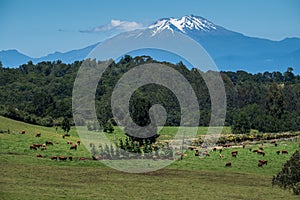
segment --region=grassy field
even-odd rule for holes
[[[0,131],[10,130],[10,134],[4,133],[0,134],[0,164],[1,168],[0,177],[0,199],[128,199],[299,199],[290,192],[271,186],[271,178],[280,170],[282,165],[298,147],[300,141],[282,141],[277,148],[269,143],[264,144],[266,156],[261,156],[249,151],[249,148],[256,149],[262,144],[247,145],[245,149],[238,148],[238,158],[231,158],[231,149],[223,150],[224,159],[219,159],[219,152],[211,152],[209,157],[201,158],[195,157],[193,151],[186,151],[187,155],[182,161],[176,161],[164,169],[154,172],[142,174],[130,174],[121,172],[108,168],[100,162],[91,160],[83,161],[75,160],[80,157],[91,157],[84,145],[79,146],[77,151],[70,150],[67,141],[74,142],[79,139],[75,130],[71,129],[71,137],[66,139],[61,138],[63,133],[60,128],[57,134],[55,128],[35,126],[0,117]],[[53,146],[48,145],[46,151],[36,150],[30,150],[29,145],[33,143],[43,143],[47,140],[54,142]],[[54,155],[71,155],[76,159],[72,161],[54,161],[49,158]],[[268,165],[261,168],[256,167],[259,159],[268,159]],[[289,155],[277,155],[275,151],[284,149],[289,150]],[[232,167],[227,168],[223,165],[228,161],[232,162]],[[37,132],[43,133],[40,138],[34,137]],[[35,154],[42,154],[44,158],[37,158]],[[19,134],[22,129],[26,130],[26,134]],[[165,129],[163,135],[169,131]]]

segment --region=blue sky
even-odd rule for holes
[[[115,33],[136,27],[138,28],[154,22],[158,19],[168,17],[180,17],[184,15],[192,14],[203,17],[230,30],[236,31],[249,36],[265,38],[275,40],[280,40],[286,37],[300,37],[300,1],[296,0],[250,0],[246,1],[238,0],[210,0],[206,1],[196,0],[153,0],[149,1],[127,0],[92,1],[42,0],[0,0],[0,50],[16,49],[25,54],[34,57],[39,57],[57,51],[63,52],[84,47],[95,43],[101,41]]]

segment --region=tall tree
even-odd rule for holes
[[[284,85],[279,85],[275,83],[272,83],[267,94],[265,103],[266,107],[267,114],[268,114],[276,118],[280,119],[283,113],[284,113],[285,107],[286,106],[282,92],[282,87],[284,87]]]
[[[63,122],[62,120],[62,125],[61,126],[64,131],[68,133],[70,130],[70,123],[68,118],[64,117]]]

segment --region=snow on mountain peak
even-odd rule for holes
[[[187,15],[189,16],[184,16],[178,19],[176,18],[166,18],[159,20],[155,23],[154,24],[149,26],[148,28],[153,29],[153,35],[154,35],[162,31],[167,29],[173,31],[176,29],[184,33],[195,30],[207,32],[217,29],[216,25],[201,17],[194,16],[192,15]]]

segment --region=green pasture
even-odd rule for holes
[[[281,141],[277,147],[269,143],[263,143],[247,144],[245,148],[233,148],[223,149],[221,154],[225,157],[221,159],[219,151],[211,151],[209,157],[200,158],[194,156],[194,151],[189,150],[184,153],[188,154],[181,160],[176,161],[166,168],[154,172],[141,174],[131,174],[117,171],[109,168],[100,162],[91,160],[81,161],[76,159],[80,157],[91,158],[90,154],[85,146],[81,144],[76,151],[71,149],[67,141],[76,142],[79,138],[75,128],[70,129],[70,137],[62,138],[63,132],[60,128],[56,129],[32,125],[0,117],[0,155],[0,164],[1,168],[0,179],[0,199],[298,199],[293,193],[271,185],[272,176],[278,173],[284,163],[299,146],[299,141]],[[48,145],[46,151],[36,150],[30,150],[29,145],[35,143],[45,143],[46,140],[52,141],[54,145]],[[163,127],[160,137],[173,137],[172,133],[176,133],[176,127]],[[60,155],[67,156],[73,155],[73,161],[54,161],[49,158]],[[112,134],[106,135],[112,140],[123,137],[121,130],[116,130],[116,135]],[[258,149],[262,145],[266,154],[264,157],[249,150]],[[268,160],[268,165],[257,167],[258,159]],[[277,155],[275,150],[284,150],[289,151],[287,155]],[[237,159],[231,156],[231,150],[238,150]],[[207,128],[198,128],[198,134],[204,134]],[[231,162],[233,167],[225,167],[225,162]],[[41,137],[35,137],[37,132],[41,132]],[[225,127],[223,135],[230,131]],[[26,134],[20,134],[21,130],[26,130]],[[40,153],[42,158],[35,157]]]

